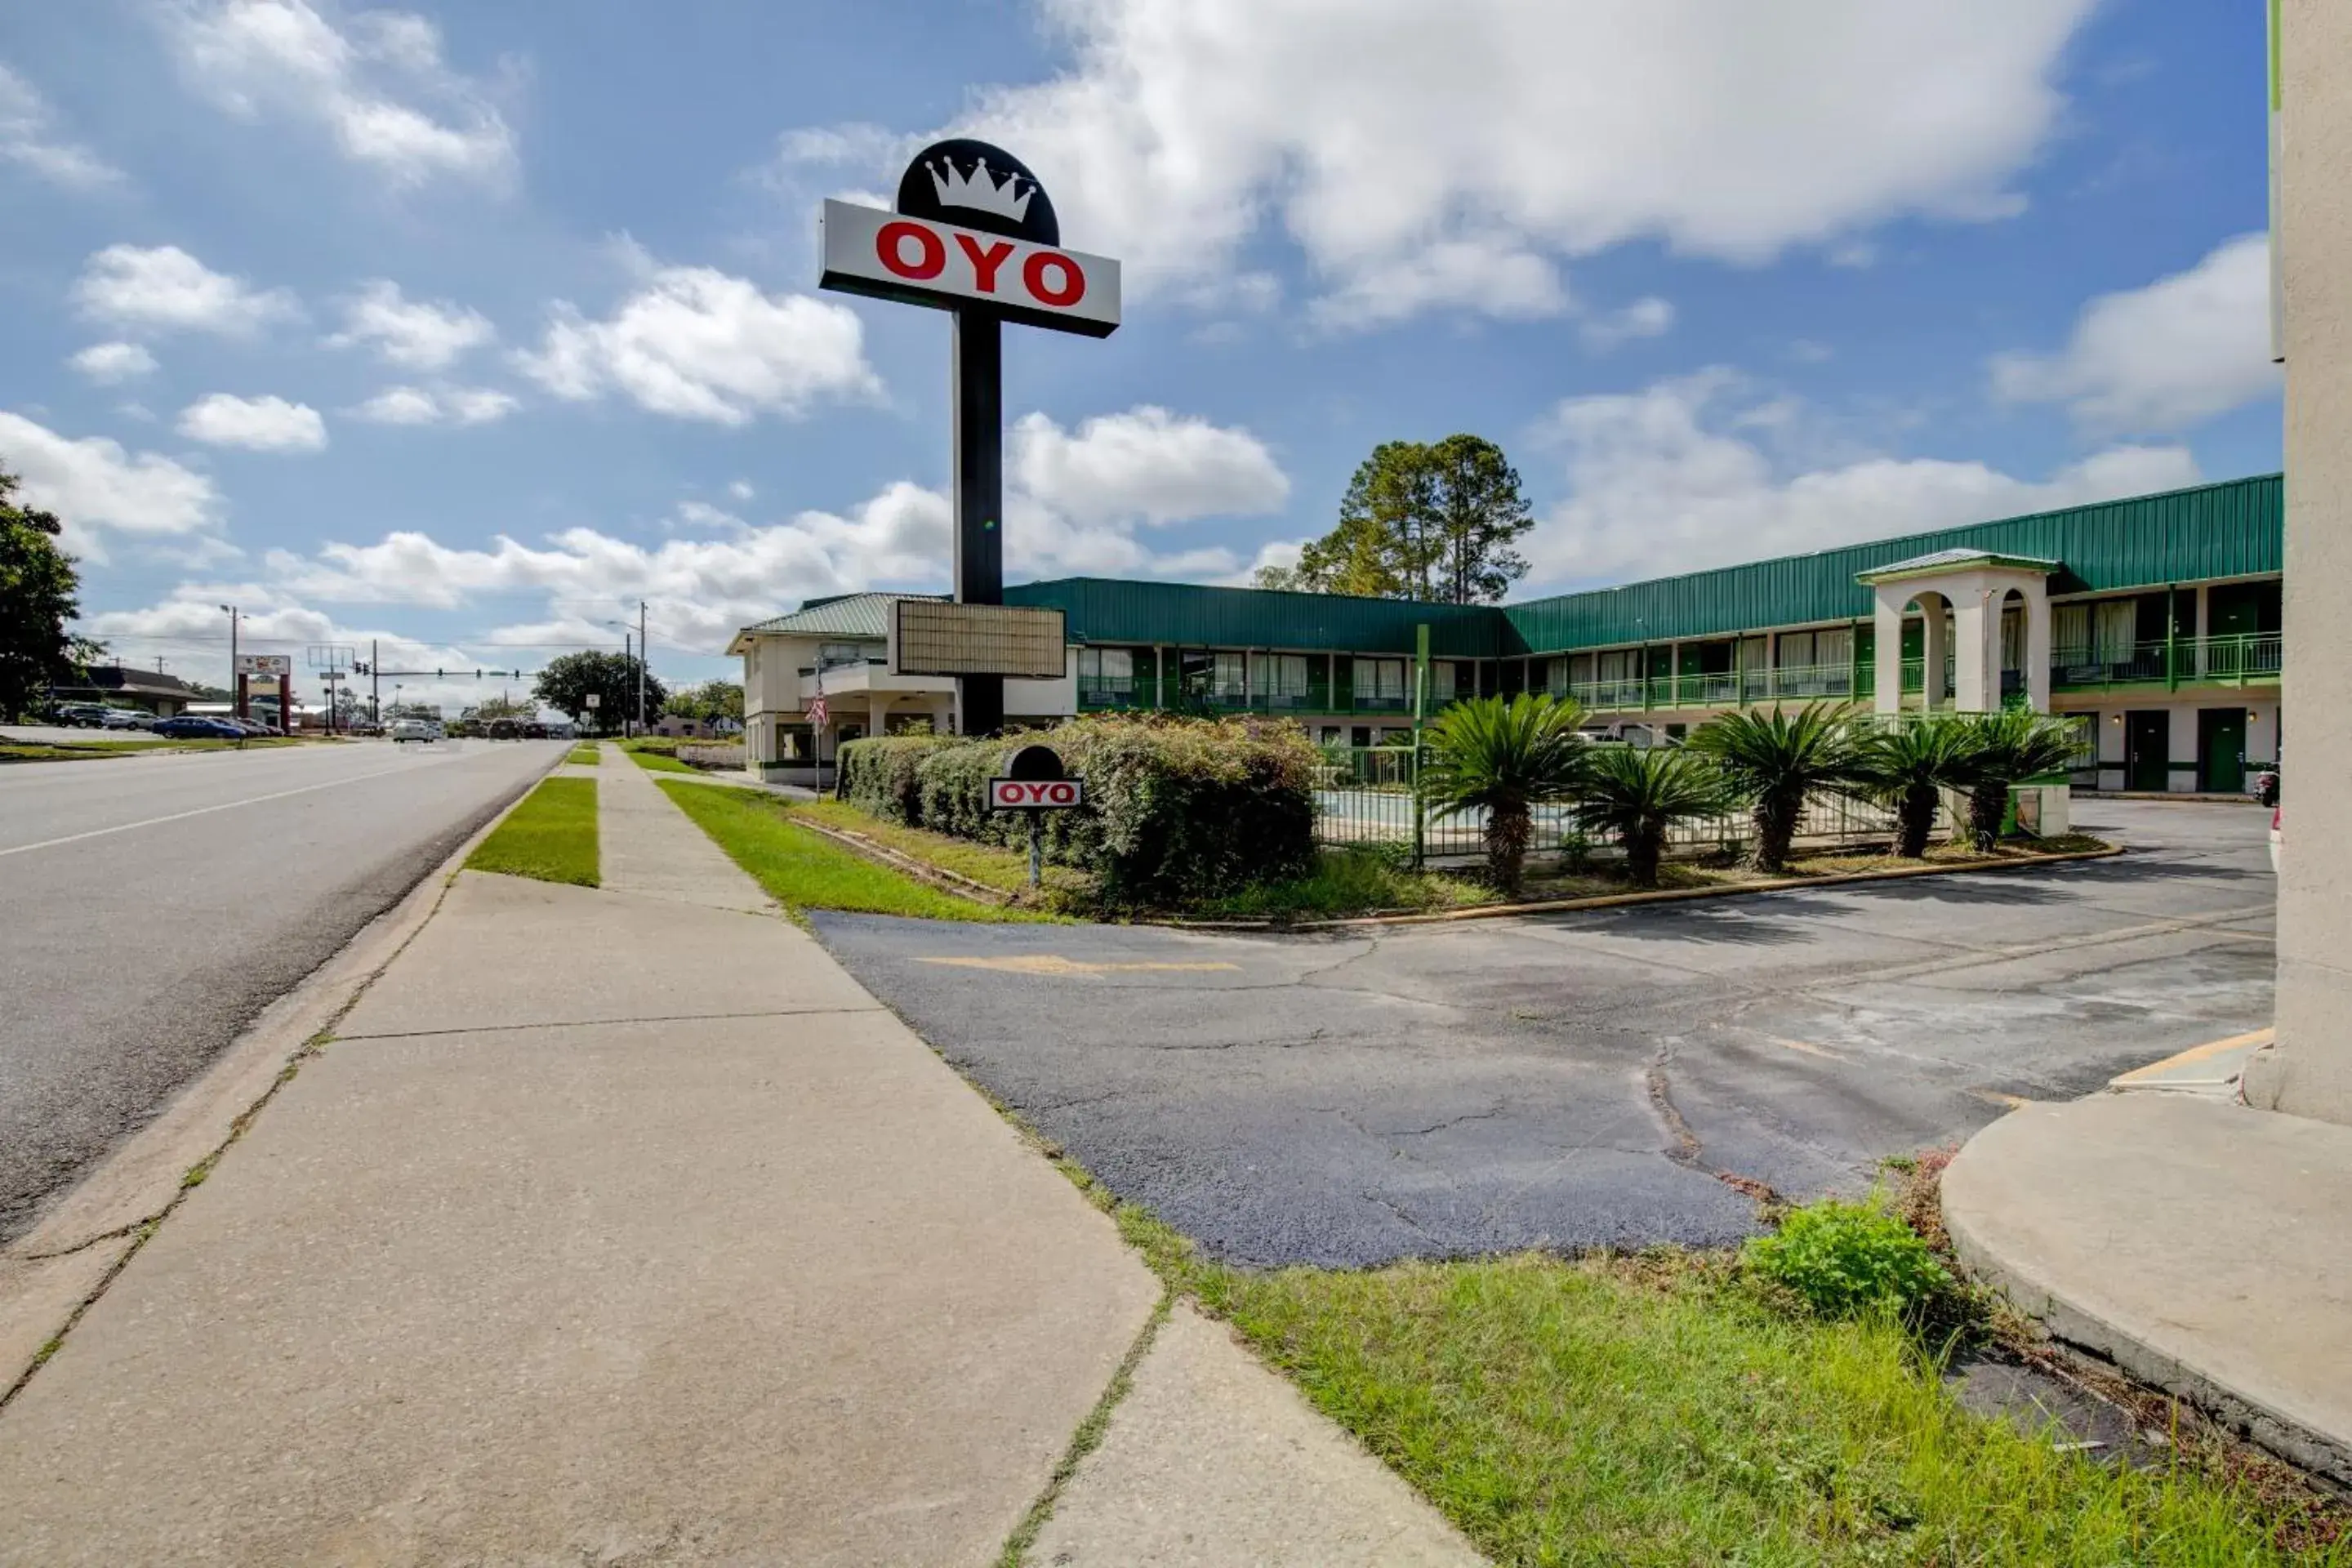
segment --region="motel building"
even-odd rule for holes
[[[1007,587],[1007,604],[1062,610],[1069,647],[1062,679],[1005,681],[1007,722],[1047,722],[1079,712],[1178,708],[1290,718],[1320,744],[1364,747],[1409,742],[1417,638],[1429,629],[1431,712],[1466,695],[1548,690],[1582,702],[1593,734],[1670,744],[1717,713],[1759,703],[1850,699],[1873,710],[1987,710],[2015,701],[2071,718],[2082,731],[2074,786],[2105,792],[2235,793],[2280,753],[2282,482],[2273,475],[1885,539],[1874,542],[1495,607],[1074,577]],[[744,660],[749,765],[766,778],[811,783],[845,741],[925,723],[941,733],[952,729],[953,680],[889,672],[891,594],[810,599],[796,611],[742,628],[727,649]],[[809,721],[820,691],[826,721],[820,736]]]

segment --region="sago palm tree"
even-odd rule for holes
[[[1484,811],[1486,855],[1493,880],[1508,894],[1520,887],[1536,805],[1571,798],[1580,778],[1586,744],[1577,730],[1584,710],[1573,700],[1540,695],[1480,698],[1454,704],[1423,732],[1430,754],[1420,773],[1423,805],[1433,812]]]
[[[1685,748],[1638,748],[1615,744],[1592,748],[1577,796],[1576,815],[1580,830],[1615,837],[1623,848],[1629,881],[1639,888],[1655,887],[1665,837],[1676,824],[1721,815],[1733,802],[1718,768],[1712,760]]]
[[[1816,701],[1790,712],[1779,706],[1725,714],[1696,731],[1688,748],[1715,761],[1729,791],[1748,804],[1755,833],[1751,861],[1757,868],[1769,872],[1784,871],[1792,839],[1809,801],[1818,795],[1851,793],[1858,785],[1856,731],[1852,703]]]
[[[1916,719],[1888,722],[1864,734],[1856,759],[1864,794],[1894,808],[1897,816],[1897,854],[1909,858],[1924,857],[1942,791],[1971,784],[1975,732],[1969,722],[1950,714],[1929,714]]]
[[[2079,737],[2065,720],[2021,706],[1992,712],[1969,715],[1964,721],[1971,729],[1971,753],[1965,781],[1969,793],[1969,835],[1979,848],[1989,847],[1998,837],[2011,789],[2022,782],[2066,768],[2079,748]]]

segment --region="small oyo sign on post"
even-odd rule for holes
[[[1083,782],[1066,777],[1059,754],[1044,745],[1028,745],[1014,753],[1008,765],[1006,774],[988,780],[988,806],[992,811],[1024,810],[1029,816],[1029,887],[1040,886],[1042,868],[1042,826],[1044,811],[1071,809],[1084,804]]]

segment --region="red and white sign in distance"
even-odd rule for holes
[[[1119,324],[1119,265],[1117,261],[837,200],[824,203],[823,287],[946,308],[975,302],[995,306],[1011,321],[1096,336],[1107,336]]]
[[[988,802],[990,810],[1034,809],[1068,809],[1081,805],[1083,798],[1082,783],[1077,780],[1029,781],[1006,778],[990,778]]]

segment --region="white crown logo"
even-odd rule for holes
[[[1036,187],[1033,182],[1028,191],[1017,191],[1020,182],[1018,175],[1007,174],[1002,185],[996,184],[984,161],[976,161],[971,175],[966,178],[950,163],[943,176],[940,164],[926,163],[941,205],[960,206],[990,212],[1019,222]]]

